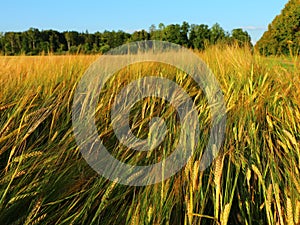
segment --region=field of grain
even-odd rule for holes
[[[246,48],[216,46],[198,54],[212,70],[220,83],[226,103],[227,113],[226,136],[222,150],[211,166],[204,171],[198,170],[201,153],[205,143],[200,143],[196,152],[185,168],[166,181],[151,186],[139,187],[130,187],[106,180],[90,168],[83,158],[74,139],[72,124],[72,109],[74,90],[84,72],[99,56],[28,56],[0,57],[0,224],[168,224],[172,225],[187,224],[300,224],[300,83],[300,63],[298,59],[269,59],[254,54]],[[146,120],[155,116],[165,116],[169,118],[167,123],[172,131],[168,138],[176,140],[176,121],[162,103],[154,100],[140,103],[132,112],[133,124],[141,138],[149,131],[141,119],[140,114]],[[113,154],[125,160],[130,156],[130,163],[143,161],[145,154],[131,155],[116,143],[109,121],[109,107],[103,107],[99,111],[98,125],[99,135],[106,140],[106,144]],[[173,74],[177,83],[185,88],[194,99],[199,99],[195,87],[186,74],[151,65],[138,68],[140,74]],[[105,92],[99,101],[103,106],[108,106],[111,98],[130,78],[131,74],[126,74],[126,70],[121,72],[120,78],[108,83]],[[205,99],[200,99],[197,103],[202,116],[201,123],[203,138],[209,131]],[[157,153],[143,163],[149,163],[160,159],[161,155]]]

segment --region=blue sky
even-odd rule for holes
[[[238,0],[209,0],[205,1],[199,0],[192,0],[178,1],[162,0],[140,1],[134,0],[112,1],[88,0],[84,1],[54,0],[21,0],[17,1],[11,0],[2,0],[0,5],[1,9],[0,16],[0,31],[23,31],[32,27],[41,29],[54,29],[60,31],[70,30],[96,32],[94,31],[114,30],[123,30],[129,32],[136,30],[143,29],[148,30],[151,24],[157,25],[161,22],[167,25],[173,23],[181,24],[184,20],[191,24],[206,24],[210,26],[218,22],[226,31],[230,31],[235,28],[243,28],[249,32],[254,42],[258,40],[274,17],[279,14],[289,0],[250,0],[246,1]]]

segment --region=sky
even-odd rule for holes
[[[41,30],[52,29],[59,31],[73,31],[83,32],[87,31],[92,33],[97,31],[112,30],[121,30],[132,33],[133,31],[144,29],[148,30],[152,24],[158,26],[159,23],[170,24],[181,23],[186,20],[189,24],[206,24],[210,26],[218,22],[227,32],[237,28],[242,28],[250,34],[254,43],[258,40],[277,14],[278,15],[289,0],[250,0],[246,1],[240,0],[197,0],[188,0],[182,1],[172,0],[154,0],[146,1],[128,0],[118,1],[84,0],[80,1],[60,0],[21,0],[17,1],[11,0],[2,0],[0,6],[0,32],[15,31],[25,31],[32,27],[37,28]]]

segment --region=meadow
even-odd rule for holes
[[[174,176],[158,184],[142,187],[131,187],[112,182],[100,176],[90,168],[82,156],[75,141],[72,125],[72,107],[75,88],[87,68],[97,59],[99,55],[31,56],[0,56],[0,224],[185,224],[251,224],[300,224],[300,90],[300,61],[297,57],[283,58],[276,57],[268,58],[253,53],[250,49],[233,46],[215,46],[196,53],[211,69],[220,83],[226,103],[227,113],[226,136],[220,154],[205,171],[198,171],[202,151],[206,143],[200,143],[199,147],[186,166]],[[119,78],[108,83],[98,103],[103,106],[98,111],[98,131],[108,148],[115,156],[133,163],[141,162],[150,163],[160,160],[162,156],[159,152],[167,148],[178,140],[176,118],[162,101],[145,99],[131,111],[132,125],[135,134],[142,138],[150,131],[145,124],[154,116],[164,116],[171,131],[163,145],[159,146],[156,153],[150,156],[143,154],[132,154],[117,143],[110,124],[109,115],[111,97],[133,76],[128,71],[138,70],[138,74],[166,74],[173,77],[195,99],[200,116],[201,140],[205,140],[209,131],[209,110],[206,102],[191,80],[182,72],[167,67],[161,68],[154,64],[145,65],[120,71]]]

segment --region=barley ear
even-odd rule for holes
[[[293,209],[291,200],[288,196],[287,198],[287,215],[288,225],[296,225],[294,224]]]
[[[230,203],[227,203],[225,206],[223,212],[222,210],[220,221],[221,221],[221,225],[227,225],[228,220],[230,213],[231,208]]]

